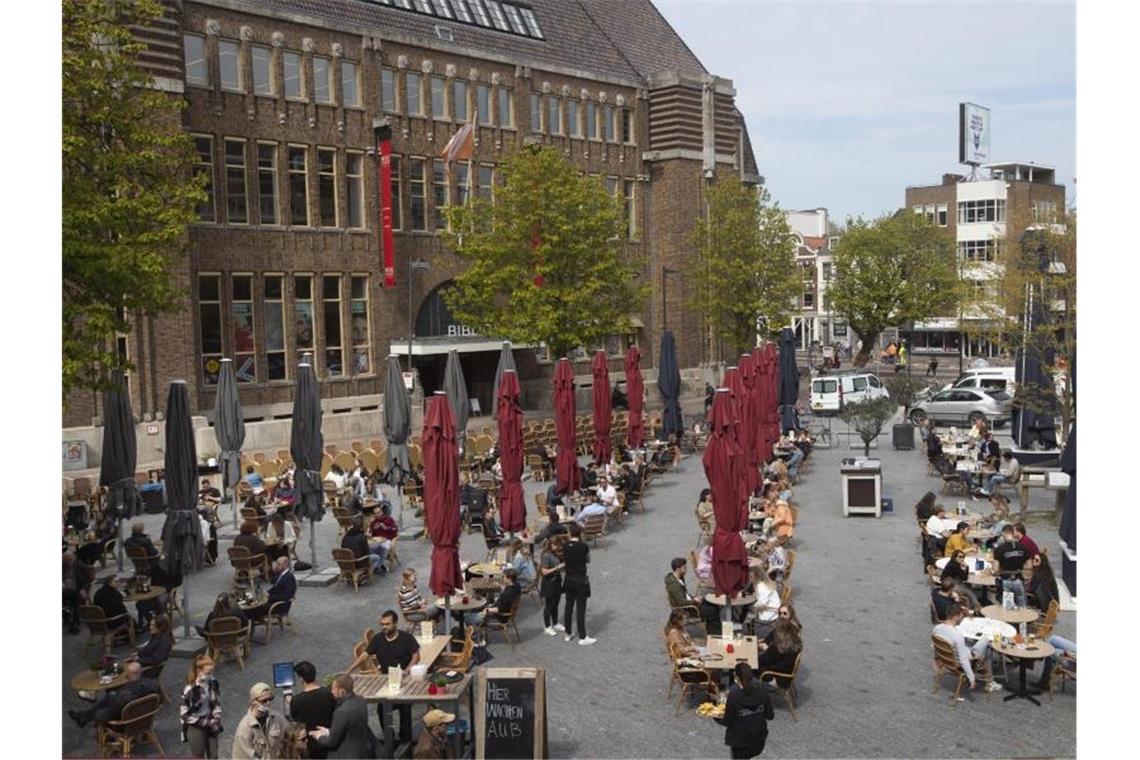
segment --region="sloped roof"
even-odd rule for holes
[[[736,110],[742,135],[743,153],[742,159],[743,163],[743,177],[745,182],[755,182],[763,185],[764,177],[760,175],[756,158],[751,143],[750,137],[745,118],[742,112],[737,108]]]
[[[658,72],[675,70],[682,74],[698,77],[708,72],[683,40],[650,0],[577,0],[594,22],[642,78],[646,79]]]

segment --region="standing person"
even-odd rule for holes
[[[235,760],[272,760],[284,757],[287,722],[283,715],[271,707],[274,696],[272,688],[266,683],[260,682],[253,685],[249,692],[249,707],[239,723],[235,733],[231,756]]]
[[[775,717],[768,693],[753,677],[752,670],[746,662],[739,662],[733,670],[735,682],[728,694],[723,717],[714,719],[726,727],[725,744],[730,747],[732,758],[752,758],[762,753],[765,746],[768,732],[767,721]]]
[[[541,577],[539,593],[544,602],[543,615],[544,633],[549,636],[556,636],[559,631],[565,632],[566,628],[558,619],[558,608],[562,590],[562,571],[565,565],[556,555],[549,539],[543,542],[540,573]]]
[[[302,691],[292,697],[289,707],[289,717],[293,722],[304,724],[308,733],[322,726],[327,727],[331,725],[337,702],[331,690],[316,682],[317,675],[315,667],[309,661],[299,661],[294,666],[294,671],[302,684]],[[328,757],[328,751],[318,739],[307,733],[307,757],[319,760]]]
[[[419,643],[412,634],[398,629],[398,617],[396,612],[389,609],[382,613],[380,619],[380,632],[372,638],[367,647],[350,665],[344,673],[350,674],[364,663],[369,656],[375,656],[380,670],[384,672],[393,667],[401,668],[405,677],[409,674],[411,667],[420,662]],[[398,705],[399,723],[398,738],[401,743],[412,742],[412,729],[411,705],[406,703]],[[381,728],[384,729],[382,705],[378,704],[377,707]]]
[[[192,755],[197,758],[218,758],[218,736],[223,731],[219,684],[214,675],[214,661],[206,655],[199,655],[194,660],[188,672],[181,699],[180,714],[183,740],[189,742]]]
[[[898,350],[897,359],[896,372],[903,371],[908,371],[908,353],[905,344],[901,344]]]
[[[926,376],[936,376],[938,364],[938,359],[936,355],[930,358],[927,366]]]
[[[322,726],[309,732],[309,737],[316,740],[322,747],[328,750],[328,758],[366,758],[373,757],[375,740],[368,726],[367,708],[363,699],[354,693],[354,683],[351,675],[341,674],[334,679],[331,692],[336,701],[336,706],[331,719],[331,726],[326,727]]]
[[[1013,526],[1008,524],[1003,527],[1001,541],[993,551],[993,555],[998,564],[998,584],[996,590],[998,599],[1000,603],[1006,590],[1013,593],[1016,606],[1021,607],[1025,606],[1026,594],[1022,573],[1023,568],[1028,560],[1028,554],[1024,547],[1016,541]]]
[[[565,640],[569,643],[573,638],[572,618],[576,607],[579,645],[586,646],[596,643],[596,639],[587,636],[585,624],[586,602],[591,592],[586,566],[589,562],[589,547],[581,540],[582,526],[575,522],[570,524],[570,539],[563,548],[564,570],[563,591],[566,597],[566,604],[564,614]]]

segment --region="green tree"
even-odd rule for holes
[[[699,253],[686,261],[685,276],[693,286],[688,291],[687,305],[702,316],[705,329],[728,342],[735,352],[745,351],[756,345],[758,319],[765,317],[768,325],[778,328],[786,323],[792,302],[801,290],[800,273],[794,262],[795,237],[777,204],[769,205],[770,195],[762,188],[757,191],[746,186],[736,178],[718,180],[707,190],[708,214],[699,220],[692,234],[691,247]]]
[[[179,293],[170,285],[170,267],[183,251],[187,226],[196,219],[195,206],[206,199],[203,180],[192,177],[192,141],[179,129],[182,101],[151,87],[152,79],[137,66],[139,54],[147,48],[132,36],[130,26],[151,26],[162,14],[162,6],[153,0],[63,0],[62,131],[62,387],[65,401],[74,388],[105,388],[114,369],[130,369],[129,363],[115,351],[115,334],[130,332],[131,318],[179,308]]]
[[[957,314],[963,291],[958,275],[955,243],[948,231],[935,226],[920,215],[905,212],[868,222],[862,219],[848,221],[847,229],[834,250],[836,276],[828,292],[835,313],[845,319],[862,341],[862,346],[854,361],[855,367],[866,365],[876,338],[884,329],[910,321]]]
[[[860,402],[844,404],[840,410],[839,415],[848,425],[854,428],[864,445],[864,451],[865,457],[870,457],[870,444],[876,440],[881,433],[884,426],[894,415],[898,409],[898,402],[888,397],[881,397]]]
[[[553,357],[563,356],[575,347],[596,345],[608,336],[630,330],[630,315],[640,312],[648,289],[638,281],[642,263],[620,239],[624,229],[618,203],[606,192],[600,180],[584,176],[553,148],[525,148],[512,155],[501,167],[506,183],[495,188],[494,201],[475,197],[468,205],[447,209],[448,245],[470,264],[444,296],[457,319],[482,334],[524,343],[546,343]]]

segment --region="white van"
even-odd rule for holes
[[[961,388],[988,391],[998,391],[1005,392],[1012,396],[1015,379],[1015,367],[996,367],[967,370],[950,384],[944,386],[943,391],[952,388]]]
[[[855,403],[877,398],[887,397],[889,394],[877,376],[871,373],[853,373],[840,375],[820,377],[812,380],[810,400],[812,411],[817,414],[835,414],[847,403]]]

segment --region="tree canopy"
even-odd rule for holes
[[[625,229],[617,200],[606,192],[600,179],[584,176],[553,148],[525,148],[514,153],[500,168],[506,182],[494,188],[494,199],[475,197],[466,205],[447,209],[448,245],[469,264],[444,296],[457,319],[481,334],[523,343],[545,343],[555,358],[578,346],[590,347],[630,328],[630,316],[640,313],[648,288],[638,280],[642,272],[641,259],[620,239]]]
[[[935,226],[920,215],[905,212],[868,222],[862,219],[848,221],[847,229],[834,249],[835,277],[829,290],[832,307],[851,327],[862,341],[862,346],[854,361],[855,366],[863,366],[870,355],[874,340],[886,328],[934,317],[956,315],[962,301],[963,290],[958,276],[956,244],[947,230]]]
[[[178,309],[181,295],[170,284],[171,265],[182,252],[187,226],[196,219],[195,206],[206,199],[203,179],[192,178],[192,140],[180,130],[181,100],[152,88],[152,79],[136,65],[139,55],[146,47],[132,36],[130,26],[149,26],[162,15],[162,6],[153,0],[63,0],[62,120],[62,386],[65,400],[72,389],[106,387],[113,371],[129,369],[131,364],[115,350],[115,335],[130,332],[132,317]]]
[[[736,353],[755,347],[758,319],[766,318],[767,324],[777,329],[786,323],[793,300],[801,290],[800,275],[794,261],[795,237],[778,205],[769,204],[770,196],[763,188],[754,191],[735,178],[717,180],[707,191],[708,215],[697,222],[690,243],[697,254],[689,258],[685,269],[689,307],[701,314],[706,329],[728,342]]]

